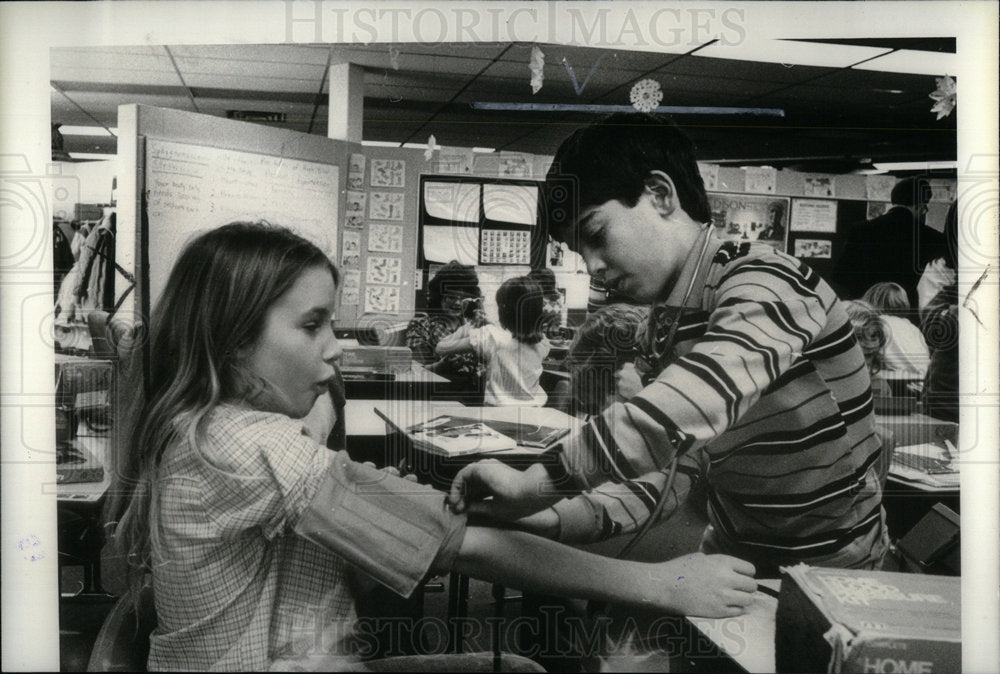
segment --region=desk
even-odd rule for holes
[[[425,401],[422,406],[405,404],[401,401],[386,401],[375,406],[378,411],[394,428],[404,429],[439,415],[449,414],[471,418],[487,423],[491,420],[540,425],[556,428],[568,428],[574,432],[583,425],[583,421],[552,408],[519,406],[499,407],[468,407],[448,401]],[[442,456],[420,450],[404,439],[403,434],[395,433],[401,440],[397,443],[386,443],[402,449],[414,472],[421,479],[442,490],[448,489],[454,476],[461,467],[484,458],[493,458],[521,469],[537,462],[546,449],[520,446],[507,450],[453,457]],[[401,458],[394,455],[392,459]]]
[[[369,379],[344,378],[345,392],[348,399],[417,400],[430,400],[437,387],[449,383],[448,379],[430,371],[414,360],[409,370],[398,373],[390,380],[373,377]]]
[[[775,621],[778,599],[774,596],[758,591],[754,594],[754,600],[744,615],[732,618],[712,619],[687,617],[687,622],[696,628],[699,634],[709,641],[724,655],[746,672],[775,672]],[[761,579],[756,582],[777,594],[781,581],[777,579]]]
[[[890,535],[894,540],[904,535],[937,503],[941,503],[959,513],[959,487],[934,487],[902,479],[894,474],[891,463],[884,491],[883,500]],[[878,426],[892,432],[897,450],[905,447],[926,443],[937,444],[946,438],[957,445],[958,424],[933,418],[923,414],[912,414],[903,416],[875,415]]]

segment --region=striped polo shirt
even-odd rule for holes
[[[882,447],[876,434],[869,375],[844,308],[830,287],[811,268],[765,244],[726,241],[709,244],[686,309],[679,308],[683,296],[676,288],[662,305],[654,306],[641,346],[647,363],[647,387],[635,397],[589,419],[584,429],[562,448],[563,465],[574,488],[594,489],[582,497],[557,505],[566,539],[587,529],[590,541],[634,529],[647,519],[665,484],[667,468],[676,454],[684,455],[679,474],[700,472],[707,484],[709,520],[724,551],[750,559],[778,560],[781,564],[829,557],[862,540],[869,543],[856,556],[881,558],[884,544],[880,489],[875,471]],[[698,260],[687,262],[677,285],[686,289]],[[670,324],[680,315],[674,346],[667,344]],[[667,512],[675,506],[679,496],[666,500]]]

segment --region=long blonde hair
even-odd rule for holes
[[[207,414],[223,400],[252,398],[262,384],[247,372],[238,355],[256,342],[263,330],[267,309],[294,284],[304,270],[318,267],[328,269],[338,285],[339,273],[324,253],[313,244],[286,229],[263,223],[237,222],[203,233],[186,245],[173,268],[151,320],[150,356],[146,375],[136,366],[129,374],[132,408],[125,413],[124,452],[118,465],[106,515],[109,525],[115,526],[114,541],[128,561],[130,588],[136,600],[146,573],[152,569],[152,541],[158,537],[156,502],[158,466],[166,449],[174,443],[186,439],[197,452]]]

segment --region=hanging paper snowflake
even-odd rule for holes
[[[660,84],[656,81],[652,79],[644,79],[637,82],[632,88],[630,94],[630,101],[635,108],[641,112],[650,112],[658,107],[663,97],[663,93]]]
[[[957,103],[957,87],[955,79],[947,75],[942,78],[935,78],[937,89],[928,96],[936,101],[930,111],[937,114],[937,120],[950,115]]]
[[[435,136],[431,134],[428,139],[427,143],[427,147],[424,152],[424,157],[427,162],[432,158],[434,152],[438,150],[439,146],[437,145]]]
[[[529,67],[531,74],[530,84],[532,89],[532,93],[535,94],[542,88],[544,79],[544,54],[537,46],[533,46],[529,63]]]

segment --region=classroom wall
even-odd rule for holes
[[[48,181],[52,217],[67,220],[74,220],[74,208],[77,203],[92,204],[105,204],[110,203],[112,191],[112,183],[117,173],[118,164],[115,157],[105,161],[71,162],[60,161],[54,162],[49,166],[49,174],[60,178]]]

